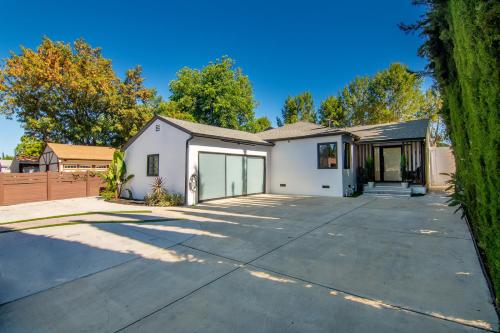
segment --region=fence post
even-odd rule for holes
[[[50,184],[49,173],[47,170],[46,175],[46,190],[47,188],[46,196],[46,200],[51,200],[51,197],[50,192],[51,194]]]
[[[86,181],[86,197],[88,197],[90,192],[89,176],[89,172],[87,169],[85,177]]]
[[[4,203],[4,186],[3,182],[4,180],[4,176],[1,172],[0,175],[0,205],[3,205]]]

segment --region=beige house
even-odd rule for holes
[[[39,160],[39,164],[40,172],[51,171],[67,172],[86,171],[105,171],[111,162],[115,149],[110,147],[92,146],[76,145],[52,143],[47,143],[47,144]]]

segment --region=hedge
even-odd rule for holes
[[[500,252],[499,189],[500,185],[499,166],[500,145],[499,132],[500,84],[499,80],[500,34],[500,5],[499,1],[475,0],[427,0],[430,7],[425,19],[417,24],[416,28],[422,28],[427,40],[420,50],[421,54],[428,57],[431,69],[441,89],[445,106],[442,112],[447,125],[455,154],[457,170],[456,178],[463,187],[463,194],[460,199],[464,202],[465,212],[468,217],[491,278],[497,297],[496,301],[498,306],[500,287]]]

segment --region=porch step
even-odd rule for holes
[[[386,185],[380,186],[376,186],[372,188],[370,188],[366,185],[365,184],[363,191],[364,194],[375,195],[383,195],[404,196],[411,196],[411,192],[412,192],[411,188],[403,188],[400,186],[390,186]]]

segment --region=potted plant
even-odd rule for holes
[[[408,181],[407,162],[405,155],[401,155],[400,164],[401,175],[402,179],[401,186],[403,188],[408,188],[409,184]]]
[[[367,157],[365,161],[365,165],[366,177],[368,184],[368,188],[373,188],[374,186],[374,161],[372,157]]]

